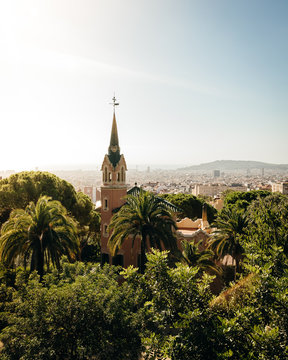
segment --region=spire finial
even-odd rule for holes
[[[114,106],[113,107],[114,112],[115,114],[115,107],[118,106],[119,106],[119,101],[118,103],[115,96],[115,92],[114,95],[112,99],[112,103],[109,104]]]

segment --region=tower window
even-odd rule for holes
[[[117,181],[120,182],[120,173],[118,171],[117,176]]]
[[[109,182],[113,181],[112,180],[112,175],[110,171],[109,173]]]
[[[104,199],[104,209],[105,211],[108,207],[108,200],[106,199]]]
[[[104,182],[107,182],[108,178],[108,172],[107,167],[105,167],[104,172]]]
[[[121,181],[124,182],[125,182],[125,176],[124,169],[125,168],[121,167]]]

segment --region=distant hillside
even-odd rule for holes
[[[255,161],[246,161],[226,160],[219,160],[211,162],[200,164],[178,169],[179,170],[191,171],[196,170],[219,170],[223,171],[232,170],[236,170],[257,169],[269,169],[278,170],[276,169],[288,170],[288,164],[273,164]]]

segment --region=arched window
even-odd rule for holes
[[[104,224],[103,230],[103,234],[106,238],[108,235],[108,230],[107,232],[108,226],[107,224]]]
[[[106,197],[104,200],[104,205],[103,203],[104,207],[104,210],[107,210],[108,208],[108,200]]]
[[[120,173],[118,171],[117,176],[117,182],[120,182]]]
[[[109,173],[109,182],[113,181],[112,180],[112,175],[110,171]]]
[[[108,171],[107,167],[105,167],[104,172],[104,182],[107,182],[108,178]]]
[[[124,167],[121,167],[121,181],[124,182],[125,182],[125,176]]]

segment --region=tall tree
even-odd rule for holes
[[[217,266],[213,260],[214,254],[211,249],[205,249],[201,251],[199,248],[203,241],[196,242],[190,242],[186,240],[182,240],[181,244],[183,249],[182,252],[181,262],[189,266],[198,266],[201,271],[206,271],[214,273],[219,273],[220,269]]]
[[[241,236],[245,234],[248,224],[248,220],[245,214],[235,207],[233,208],[224,208],[218,216],[214,224],[216,228],[214,232],[212,240],[210,242],[209,246],[214,252],[219,259],[223,259],[224,255],[228,255],[232,256],[235,261],[235,277],[236,279],[236,274],[239,269],[239,264],[244,252],[244,250],[240,242]]]
[[[76,228],[72,219],[67,214],[67,210],[63,207],[59,201],[52,201],[47,195],[39,198],[36,205],[32,202],[24,209],[17,209],[12,211],[7,222],[4,223],[1,230],[0,245],[0,259],[7,263],[8,265],[12,265],[18,256],[23,256],[25,264],[27,259],[31,258],[30,271],[36,270],[42,279],[44,272],[44,263],[48,266],[50,262],[59,269],[60,263],[60,258],[64,253],[70,260],[79,250],[79,246],[76,234]]]
[[[172,215],[165,203],[151,193],[141,190],[139,195],[127,195],[126,202],[116,214],[112,218],[108,229],[111,233],[108,243],[113,254],[116,254],[126,239],[131,236],[133,240],[132,247],[137,237],[139,237],[141,242],[141,260],[140,269],[141,273],[144,273],[146,258],[146,253],[148,246],[153,247],[160,249],[164,248],[168,250],[175,251],[177,247],[175,234],[173,233],[173,229],[176,229],[176,225]]]
[[[73,216],[77,220],[78,236],[80,240],[81,251],[87,252],[87,249],[92,246],[99,249],[100,216],[95,210],[92,202],[89,197],[81,192],[76,192],[73,186],[66,181],[48,172],[32,171],[25,171],[13,175],[0,181],[0,226],[7,221],[12,210],[17,209],[24,209],[32,200],[35,204],[39,198],[45,195],[50,197],[54,200],[58,200],[67,210],[69,215]]]
[[[10,176],[10,177],[0,180],[0,224],[8,220],[10,212],[14,209],[24,209],[32,200],[35,204],[39,198],[45,195],[50,197],[54,200],[58,200],[79,223],[86,226],[90,224],[90,213],[94,206],[87,196],[80,192],[76,192],[74,188],[71,184],[55,175],[48,172],[32,171],[25,171]]]
[[[227,190],[224,195],[224,193],[223,192],[224,198],[224,207],[230,207],[228,208],[236,207],[240,211],[246,211],[250,204],[251,205],[255,200],[260,199],[264,199],[272,193],[269,191],[263,190],[241,191],[235,191]]]

